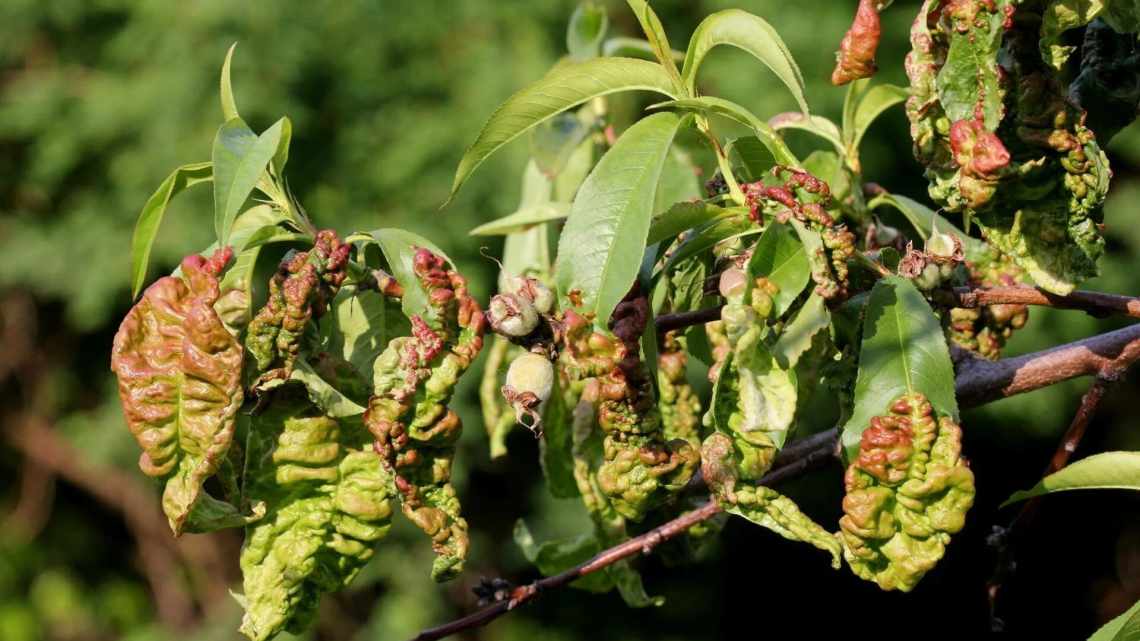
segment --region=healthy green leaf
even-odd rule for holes
[[[813,292],[790,323],[785,326],[772,350],[774,356],[782,368],[789,369],[795,367],[801,356],[811,348],[813,339],[816,334],[829,328],[831,324],[831,317],[823,298]]]
[[[821,116],[808,116],[795,112],[786,112],[769,118],[769,123],[774,130],[794,129],[804,131],[819,137],[830,143],[841,156],[845,156],[846,150],[839,128],[831,121]]]
[[[530,134],[530,147],[532,160],[537,164],[547,178],[555,177],[561,173],[571,157],[591,131],[590,121],[593,117],[593,111],[586,107],[577,113],[563,112],[534,127]]]
[[[1003,502],[1001,507],[1017,502],[1050,493],[1073,490],[1088,489],[1117,489],[1140,490],[1140,452],[1114,451],[1096,454],[1071,464],[1052,474],[1045,477],[1031,489],[1016,492]]]
[[[651,245],[674,238],[685,231],[717,220],[734,217],[738,218],[747,216],[747,210],[739,207],[726,208],[702,202],[678,202],[652,220],[647,240],[647,245]]]
[[[753,129],[756,136],[768,149],[779,164],[798,167],[799,163],[775,129],[744,107],[731,101],[711,96],[700,96],[657,103],[649,108],[671,108],[715,114],[729,118]]]
[[[726,151],[734,167],[740,168],[745,171],[744,179],[750,181],[761,180],[777,164],[774,156],[769,148],[756,136],[749,135],[731,140],[726,147]]]
[[[1140,641],[1140,600],[1123,613],[1108,622],[1093,634],[1087,641]]]
[[[657,274],[658,278],[661,274],[670,272],[674,265],[711,248],[720,242],[732,238],[758,234],[762,231],[743,213],[737,216],[728,215],[717,219],[701,228],[694,234],[683,242],[669,258],[664,267]]]
[[[593,98],[623,91],[639,90],[654,91],[674,98],[673,83],[665,69],[658,64],[630,58],[598,58],[585,61],[560,64],[543,78],[513,95],[497,108],[460,161],[452,186],[449,202],[473,171],[496,150],[538,124],[567,109]]]
[[[223,63],[220,79],[220,95],[223,118],[223,122],[227,122],[231,120],[240,118],[237,108],[233,92],[231,81],[231,67],[232,57],[237,44],[235,41],[228,50]]]
[[[273,157],[271,165],[277,176],[283,176],[284,168],[288,160],[292,134],[292,127],[291,120],[287,117],[282,117],[280,121],[282,126],[279,142]]]
[[[779,288],[777,293],[772,296],[773,304],[772,316],[778,319],[792,304],[810,281],[810,265],[802,243],[798,240],[794,232],[786,225],[776,222],[767,227],[756,244],[746,272],[749,279],[764,277]]]
[[[755,57],[771,69],[790,91],[804,114],[808,114],[809,110],[804,94],[804,83],[802,75],[789,50],[774,28],[762,18],[738,9],[731,9],[711,14],[700,23],[691,37],[683,68],[682,78],[686,89],[690,95],[695,95],[695,89],[697,72],[704,58],[711,49],[722,44],[738,47]]]
[[[169,175],[145,203],[137,219],[131,241],[132,277],[132,298],[137,297],[146,281],[150,252],[168,205],[172,198],[182,191],[197,184],[212,180],[212,164],[207,162],[182,165]]]
[[[572,412],[566,403],[564,394],[556,375],[550,397],[542,409],[543,433],[540,443],[540,462],[549,493],[556,498],[571,498],[578,497],[580,493],[574,474],[574,462],[572,450]]]
[[[644,39],[625,37],[615,37],[605,40],[602,46],[602,55],[609,57],[621,57],[642,59],[651,61],[656,60],[656,56],[650,43]],[[685,53],[675,50],[671,50],[670,55],[676,63],[684,60]]]
[[[605,35],[608,25],[608,17],[604,6],[590,0],[585,0],[578,5],[571,16],[567,32],[567,48],[569,53],[573,58],[581,60],[593,58],[598,56],[601,43]]]
[[[657,60],[667,71],[679,93],[684,91],[680,72],[672,55],[672,50],[660,19],[645,0],[627,0],[627,3],[635,15]]]
[[[395,228],[381,228],[368,233],[378,244],[385,257],[392,274],[403,288],[403,296],[401,302],[403,312],[408,318],[423,314],[428,306],[427,294],[413,268],[414,256],[418,248],[425,248],[444,258],[454,266],[454,262],[432,242],[412,232]]]
[[[652,214],[653,199],[668,150],[677,132],[687,119],[668,113],[650,115],[630,127],[601,159],[578,191],[560,239],[556,268],[558,292],[564,301],[572,291],[580,291],[584,312],[595,312],[595,322],[604,326],[617,303],[625,296],[638,274]]]
[[[702,190],[698,175],[701,169],[696,166],[688,153],[674,146],[668,152],[656,192],[653,211],[657,212],[666,210],[675,203],[692,202],[701,198]]]
[[[231,226],[240,209],[254,189],[277,151],[285,123],[281,119],[259,136],[255,135],[241,119],[232,119],[220,128],[214,142],[212,156],[214,176],[215,228],[220,243],[227,244]]]
[[[938,413],[958,419],[954,372],[940,323],[923,296],[910,281],[897,276],[888,276],[874,286],[866,308],[852,416],[843,428],[842,441],[848,460],[853,460],[859,449],[861,436],[873,416],[882,414],[892,401],[905,394],[923,393]]]
[[[909,94],[908,89],[888,84],[870,85],[870,79],[859,79],[850,84],[845,101],[842,132],[847,151],[847,157],[857,159],[859,146],[866,131],[877,118],[888,109],[905,101]]]
[[[509,215],[481,225],[471,230],[469,234],[473,236],[483,236],[506,235],[526,230],[539,224],[566,218],[571,208],[566,203],[549,202],[545,204],[523,208]]]

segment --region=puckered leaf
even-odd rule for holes
[[[241,384],[242,349],[212,308],[219,296],[217,276],[233,253],[227,248],[217,251],[210,260],[194,255],[182,260],[181,276],[166,276],[152,284],[122,322],[114,340],[111,365],[119,381],[119,393],[128,426],[144,451],[138,463],[145,474],[164,480],[163,507],[174,533],[180,533],[202,490],[202,483],[217,470],[232,441],[236,416],[243,399]]]
[[[669,112],[647,116],[627,130],[601,159],[578,191],[559,242],[556,272],[559,295],[565,301],[574,291],[580,295],[583,311],[594,312],[596,323],[605,324],[619,301],[625,296],[638,274],[652,215],[653,198],[669,147],[685,119]]]
[[[670,96],[674,93],[673,83],[665,69],[658,64],[630,58],[598,58],[580,62],[569,62],[558,65],[542,79],[519,91],[496,109],[459,163],[449,199],[453,197],[465,181],[484,160],[501,147],[538,124],[557,114],[592,98],[622,91],[637,90],[655,91]]]
[[[1003,116],[1002,101],[1003,92],[999,83],[998,52],[1004,28],[1003,23],[1006,18],[1003,10],[979,11],[976,16],[960,18],[969,21],[969,28],[964,30],[953,29],[949,35],[950,43],[945,63],[937,77],[938,95],[946,114],[952,122],[975,119],[975,113],[981,113],[986,129],[994,132]]]
[[[323,594],[346,587],[373,554],[376,543],[388,532],[395,490],[392,479],[371,447],[371,437],[358,422],[341,422],[315,412],[306,403],[275,401],[268,411],[254,419],[248,446],[247,499],[264,502],[268,509],[265,518],[248,528],[240,560],[244,578],[245,615],[240,630],[254,641],[263,641],[283,630],[299,634],[311,623]]]
[[[1083,489],[1117,489],[1140,490],[1140,452],[1116,451],[1096,454],[1071,464],[1058,471],[1043,478],[1040,482],[1030,489],[1016,492],[1003,502],[1002,506],[1050,493]]]
[[[947,345],[939,321],[922,295],[909,280],[891,275],[878,282],[873,289],[866,308],[852,416],[843,427],[842,441],[849,461],[857,457],[862,436],[872,417],[878,415],[895,399],[905,394],[924,394],[940,414],[956,419],[958,412],[955,394],[955,379]]]
[[[839,538],[843,544],[844,557],[855,574],[888,590],[910,591],[941,558],[951,535],[963,528],[966,513],[974,501],[974,477],[961,454],[961,428],[950,417],[937,415],[922,393],[908,393],[885,403],[886,413],[871,418],[845,476],[844,516],[840,520]]]

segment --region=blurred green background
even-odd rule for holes
[[[123,423],[107,361],[112,334],[128,306],[129,238],[139,207],[172,168],[208,158],[219,115],[217,73],[228,44],[239,42],[232,75],[242,115],[258,131],[287,114],[294,122],[289,184],[318,223],[345,232],[400,225],[433,238],[472,276],[474,292],[485,301],[496,270],[479,249],[500,250],[498,239],[468,237],[467,229],[515,209],[528,144],[517,141],[484,165],[449,209],[440,212],[459,156],[497,103],[544,72],[563,52],[571,0],[266,1],[5,0],[0,6],[0,394],[0,640],[235,640],[239,610],[227,590],[238,584],[236,532],[171,538],[159,510],[156,487],[136,469],[136,448]],[[746,524],[730,524],[712,560],[675,569],[654,558],[642,562],[649,591],[668,598],[663,609],[626,610],[617,596],[561,591],[467,636],[482,639],[712,639],[729,634],[868,637],[890,634],[983,637],[990,628],[984,585],[994,563],[985,536],[1013,515],[995,507],[1009,492],[1035,482],[1087,383],[1073,382],[966,413],[967,449],[978,477],[978,503],[943,564],[910,595],[886,594],[844,572],[834,573],[817,552]],[[523,516],[537,533],[549,535],[586,527],[580,506],[545,498],[532,437],[513,433],[509,459],[490,462],[475,400],[476,372],[465,385],[458,407],[467,424],[456,476],[473,535],[472,559],[465,577],[441,587],[428,579],[431,553],[426,539],[403,522],[350,590],[325,601],[310,639],[397,640],[474,608],[471,588],[482,575],[525,581],[535,576],[510,540],[514,520]],[[1140,596],[1140,503],[1125,493],[1081,493],[1049,499],[1007,591],[1006,638],[1081,639]],[[803,70],[813,111],[837,118],[844,91],[827,83],[836,46],[853,13],[854,0],[659,0],[654,3],[677,49],[706,13],[734,5],[761,15],[779,29]],[[1110,145],[1116,178],[1106,214],[1110,251],[1090,289],[1140,294],[1140,226],[1131,223],[1140,195],[1140,133],[1133,126]],[[768,116],[795,106],[768,71],[740,52],[716,50],[702,74],[703,87]],[[892,190],[922,198],[926,187],[910,153],[905,116],[897,108],[873,127],[863,146],[865,175]],[[152,256],[152,277],[212,240],[210,190],[184,194],[171,207]],[[1078,455],[1105,449],[1140,449],[1134,379],[1113,390]],[[1037,308],[1008,353],[1026,352],[1119,326],[1123,322]],[[841,470],[835,465],[787,488],[820,522],[834,523],[839,513]],[[885,15],[880,80],[902,83],[907,27],[919,3],[899,1]],[[636,24],[623,3],[611,2],[611,33],[636,36]],[[645,102],[645,96],[626,101],[626,114]]]

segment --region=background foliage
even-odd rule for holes
[[[177,165],[207,158],[218,116],[216,74],[226,47],[239,41],[233,74],[243,116],[258,131],[283,112],[294,121],[290,186],[317,222],[343,231],[398,225],[432,238],[472,277],[474,295],[486,301],[497,269],[479,250],[499,238],[469,238],[466,230],[515,209],[527,142],[517,141],[487,163],[446,211],[440,211],[458,158],[495,105],[560,57],[570,0],[358,1],[287,3],[8,0],[0,8],[0,391],[0,639],[235,639],[238,609],[225,590],[237,577],[236,538],[225,533],[171,540],[165,529],[147,526],[160,513],[155,488],[135,468],[136,449],[124,425],[106,359],[115,325],[129,305],[128,244],[134,217],[155,186]],[[486,639],[716,638],[743,625],[769,634],[793,629],[805,635],[862,627],[870,612],[891,612],[889,626],[916,631],[950,601],[956,616],[940,618],[938,632],[980,634],[989,628],[983,586],[994,561],[985,543],[988,528],[1013,516],[996,505],[1011,492],[1035,480],[1076,404],[1083,382],[1073,382],[965,413],[966,444],[980,487],[975,515],[942,564],[912,595],[885,594],[845,573],[834,573],[807,548],[734,522],[712,562],[676,569],[645,560],[647,588],[669,600],[662,610],[628,611],[618,597],[567,591],[474,633]],[[525,581],[533,572],[509,537],[516,518],[524,517],[539,537],[576,531],[586,519],[577,502],[545,498],[533,439],[523,431],[511,434],[509,459],[490,463],[476,403],[475,375],[467,378],[457,406],[467,425],[455,476],[474,535],[471,568],[462,580],[437,587],[425,572],[431,549],[403,523],[348,593],[329,600],[314,635],[323,639],[398,639],[473,606],[472,582],[480,573]],[[1080,493],[1049,498],[1034,540],[1022,551],[1021,572],[1007,587],[1009,637],[1080,638],[1140,597],[1140,511],[1133,495]],[[830,0],[660,0],[654,4],[675,43],[708,12],[735,6],[763,16],[779,30],[803,69],[812,110],[837,119],[844,91],[827,83],[835,49],[855,6]],[[1121,133],[1109,148],[1116,179],[1106,210],[1108,254],[1089,290],[1140,293],[1140,227],[1130,223],[1140,194],[1140,129]],[[796,107],[777,81],[740,52],[720,49],[709,57],[702,83],[766,116]],[[895,192],[926,200],[900,108],[873,126],[863,145],[865,174]],[[154,250],[152,275],[209,243],[210,190],[194,190],[172,205]],[[1011,356],[1107,329],[1120,322],[1034,308],[1029,325],[1008,346]],[[1081,449],[1138,449],[1133,388],[1111,393]],[[899,2],[884,14],[881,80],[905,85],[901,62],[916,2]],[[817,521],[835,522],[842,490],[838,465],[787,489]],[[638,28],[623,2],[611,4],[612,32],[634,35]],[[641,104],[623,98],[614,107],[630,117]]]

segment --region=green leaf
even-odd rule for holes
[[[278,148],[285,122],[280,120],[257,137],[241,119],[233,119],[222,125],[215,138],[212,155],[214,175],[215,229],[220,243],[226,244],[234,219],[256,186]]]
[[[289,157],[289,148],[291,143],[292,131],[292,127],[291,120],[287,117],[282,117],[280,120],[282,127],[279,142],[276,150],[272,159],[272,166],[277,176],[281,176]]]
[[[523,208],[509,215],[481,225],[471,230],[469,234],[473,236],[483,236],[506,235],[526,230],[539,224],[562,219],[567,217],[570,207],[564,203],[550,202],[546,204]]]
[[[137,219],[131,241],[131,253],[132,265],[131,270],[132,298],[137,297],[146,281],[150,252],[168,205],[172,198],[182,191],[197,184],[212,180],[212,164],[207,162],[182,165],[169,175],[145,203]]]
[[[749,332],[725,360],[713,390],[711,405],[712,419],[717,429],[754,445],[782,448],[794,422],[797,397],[797,383],[794,371],[782,368],[760,339],[759,332]]]
[[[769,118],[769,123],[775,130],[794,129],[810,133],[830,143],[841,156],[845,156],[846,150],[839,128],[830,120],[821,116],[808,116],[795,112],[786,112]]]
[[[870,79],[859,79],[849,85],[844,106],[842,129],[842,136],[847,148],[847,157],[854,168],[858,166],[858,150],[862,139],[867,130],[876,119],[888,109],[906,100],[909,94],[908,89],[888,84],[870,85]]]
[[[328,311],[320,320],[320,325],[323,350],[338,356],[355,367],[361,373],[370,373],[375,360],[392,338],[410,334],[410,326],[394,301],[374,291],[360,291],[355,284],[346,284],[340,289],[330,305]]]
[[[702,194],[702,189],[698,176],[700,168],[696,166],[688,153],[674,146],[668,152],[656,192],[653,211],[657,212],[665,210],[674,204],[699,200]]]
[[[951,222],[924,205],[907,197],[896,194],[883,193],[868,202],[868,209],[873,210],[882,205],[892,206],[905,216],[924,240],[928,238],[935,226],[939,232],[956,236],[963,244],[963,249],[968,258],[980,255],[988,251],[986,242],[970,237]]]
[[[923,296],[909,280],[896,276],[890,276],[876,282],[866,308],[852,416],[843,428],[842,441],[849,461],[858,455],[861,435],[873,416],[883,414],[894,400],[905,394],[923,393],[938,413],[958,419],[954,372],[940,322]]]
[[[621,57],[642,59],[652,61],[657,59],[652,47],[648,41],[640,38],[620,37],[613,37],[606,40],[602,46],[602,55],[609,57]],[[676,50],[671,50],[670,55],[676,63],[684,60],[684,53]]]
[[[1056,492],[1086,489],[1117,489],[1140,490],[1140,452],[1122,451],[1114,451],[1096,454],[1071,464],[1052,474],[1045,477],[1031,489],[1016,492],[1003,502],[1000,507],[1035,497]]]
[[[580,2],[571,16],[567,32],[567,48],[569,53],[573,58],[581,60],[593,58],[598,56],[601,43],[605,35],[608,25],[608,19],[605,7],[591,0]]]
[[[652,220],[647,240],[647,246],[675,238],[684,231],[721,219],[747,217],[747,210],[739,207],[727,208],[702,202],[678,202]]]
[[[670,112],[647,116],[629,128],[600,160],[578,191],[559,242],[556,272],[559,295],[564,301],[571,291],[580,291],[583,303],[583,311],[596,313],[595,322],[604,326],[617,303],[625,296],[638,274],[652,214],[653,199],[667,152],[677,132],[686,120]]]
[[[780,318],[790,307],[810,281],[810,265],[802,243],[798,240],[794,232],[786,225],[776,222],[767,227],[757,242],[747,268],[747,275],[750,281],[758,277],[765,277],[780,289],[773,297],[773,318]]]
[[[1087,641],[1140,641],[1140,600],[1123,613],[1111,620],[1095,632]]]
[[[775,358],[782,368],[789,369],[795,367],[801,356],[811,348],[813,339],[816,334],[829,328],[831,324],[831,317],[823,298],[813,292],[790,323],[785,326],[772,350]]]
[[[734,167],[742,168],[746,173],[744,177],[747,181],[761,180],[777,164],[774,156],[770,149],[756,136],[750,135],[731,140],[726,147],[726,151]]]
[[[684,91],[680,72],[672,55],[672,50],[660,19],[645,0],[627,0],[627,3],[635,15],[657,60],[665,68],[679,93]]]
[[[714,114],[729,118],[751,128],[759,140],[766,146],[778,163],[791,166],[799,166],[798,160],[787,147],[784,141],[774,128],[744,107],[731,101],[711,96],[694,97],[657,103],[649,108],[672,108]]]
[[[936,81],[939,99],[951,122],[974,119],[977,108],[981,108],[986,129],[994,132],[1002,118],[1002,91],[999,78],[998,52],[1004,31],[1005,11],[993,12],[980,11],[973,27],[963,33],[952,29],[950,33],[950,43],[945,63],[939,72]]]
[[[790,91],[804,114],[808,114],[809,110],[804,94],[804,83],[802,75],[789,50],[774,28],[762,18],[738,9],[732,9],[711,14],[700,23],[691,37],[683,66],[682,78],[686,89],[690,95],[694,95],[698,69],[709,51],[719,45],[729,45],[737,47],[754,56],[771,69]]]
[[[659,64],[628,58],[598,58],[580,62],[569,62],[558,65],[543,78],[513,95],[495,110],[476,139],[466,151],[457,168],[448,202],[452,199],[466,180],[483,161],[501,147],[538,124],[559,113],[593,98],[623,91],[639,90],[654,91],[674,98],[674,88],[668,73]]]
[[[516,523],[513,532],[513,539],[528,560],[545,576],[557,574],[590,559],[601,551],[601,547],[596,537],[588,534],[537,543],[523,520],[519,519]],[[603,571],[589,574],[571,583],[572,587],[595,593],[604,593],[613,589],[614,584],[608,573]]]
[[[237,44],[235,41],[228,50],[223,63],[220,79],[220,95],[223,118],[223,122],[227,122],[231,120],[240,118],[237,108],[231,82],[231,67],[232,57]]]
[[[572,421],[572,408],[567,406],[564,393],[556,375],[550,397],[542,409],[543,433],[540,443],[540,462],[549,493],[556,498],[571,498],[579,496],[580,492],[574,473]]]
[[[563,170],[570,158],[590,132],[593,112],[584,107],[579,113],[564,112],[551,118],[532,129],[530,136],[531,157],[547,178],[555,177]]]
[[[701,228],[694,234],[683,242],[673,253],[657,276],[670,272],[674,265],[711,248],[720,242],[732,238],[762,233],[760,229],[751,221],[744,212],[739,215],[732,215],[719,218]]]
[[[425,248],[444,258],[454,267],[455,263],[434,243],[412,232],[395,228],[381,228],[368,233],[379,246],[384,255],[392,274],[403,288],[403,296],[401,300],[401,306],[404,313],[408,318],[423,314],[427,307],[428,301],[426,292],[414,272],[413,263],[417,248]]]
[[[366,408],[357,403],[338,390],[313,369],[306,359],[300,358],[296,362],[290,378],[303,384],[311,401],[328,416],[335,418],[349,417],[362,415]]]

